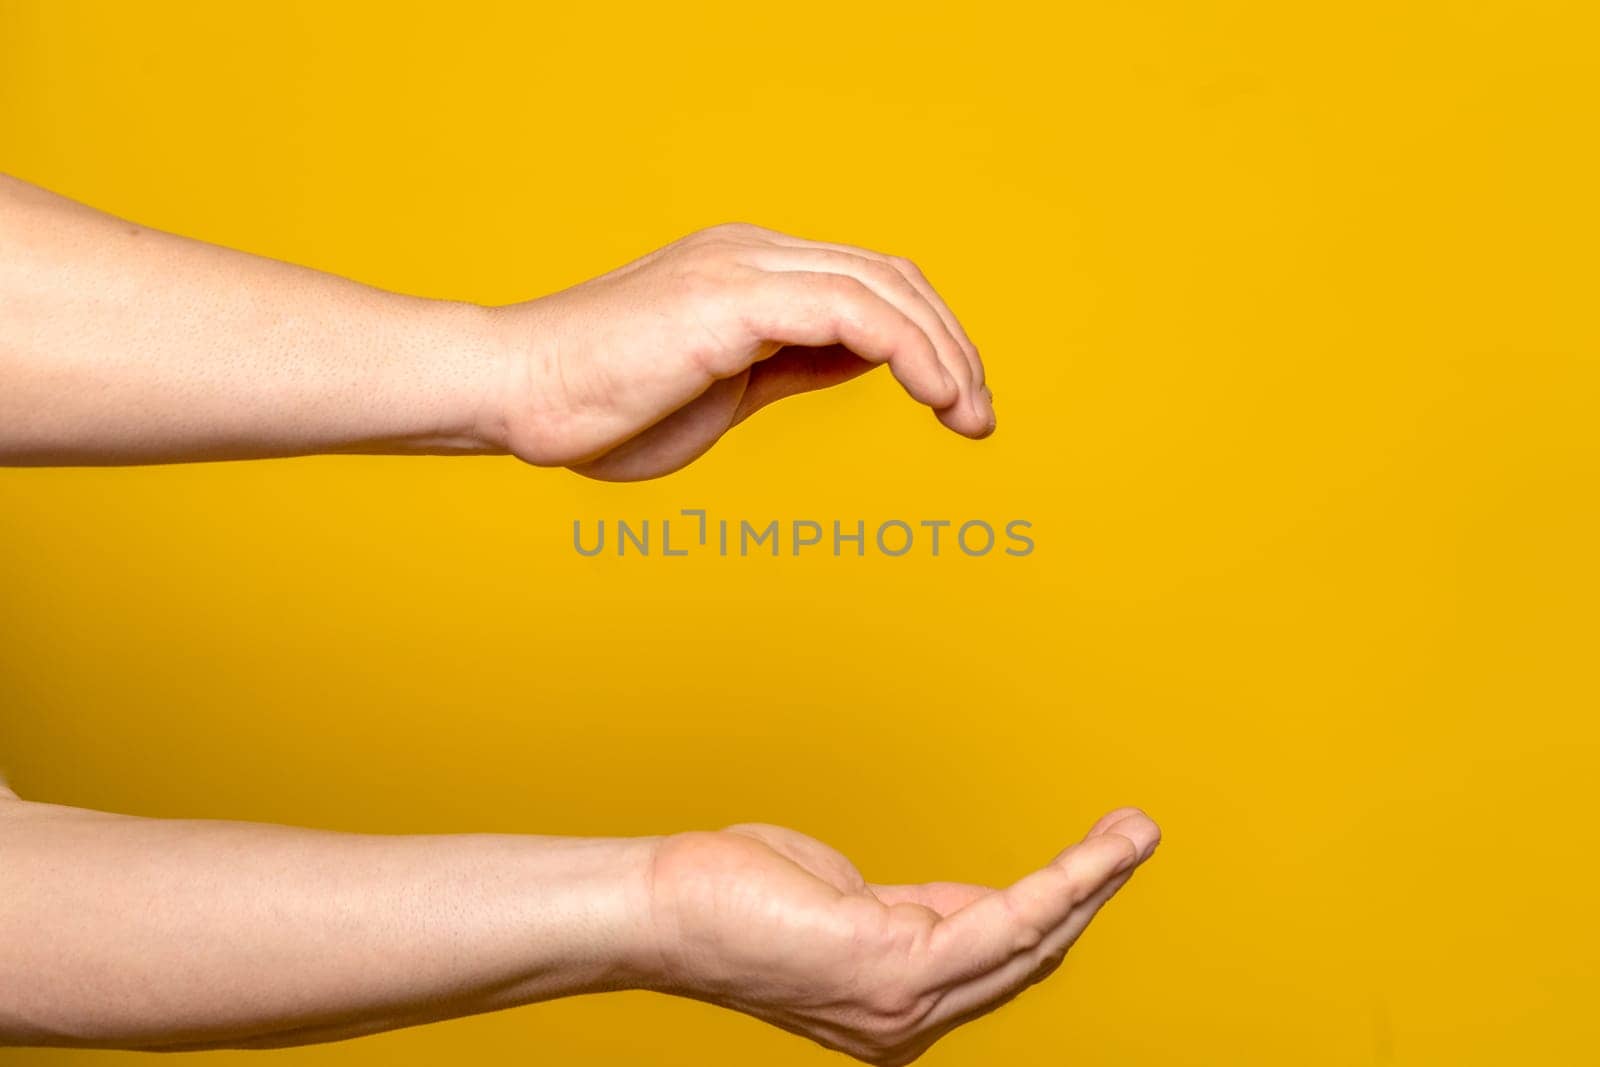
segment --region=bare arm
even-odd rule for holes
[[[130,224],[8,177],[0,176],[0,458],[12,463],[132,463],[276,456],[340,450],[488,450],[497,368],[482,324],[484,309],[402,296],[290,264],[252,256]]]
[[[662,837],[597,839],[499,835],[367,836],[233,822],[144,819],[21,801],[5,793],[0,796],[0,1044],[163,1049],[276,1046],[330,1040],[577,993],[637,987],[693,997],[739,1010],[876,1064],[906,1064],[950,1029],[1004,1002],[1054,969],[1090,919],[1155,848],[1155,825],[1132,808],[1113,812],[1048,865],[1001,891],[951,882],[891,886],[867,883],[841,854],[794,831],[756,824]]]
[[[864,249],[807,241],[748,225],[705,230],[580,286],[535,301],[496,308],[403,296],[312,270],[140,227],[0,175],[0,462],[15,464],[105,464],[264,457],[343,451],[511,453],[536,464],[569,466],[598,478],[631,479],[663,474],[693,460],[740,420],[778,398],[839,383],[879,364],[888,364],[912,397],[932,407],[948,427],[977,438],[994,427],[979,355],[941,298],[909,262]]]
[[[653,839],[586,839],[497,835],[363,836],[248,823],[146,819],[0,799],[0,1043],[168,1049],[309,1043],[565,995],[634,985],[646,966],[645,895]]]

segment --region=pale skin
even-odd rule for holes
[[[1089,921],[1157,847],[1159,829],[1138,809],[1115,809],[1044,866],[1001,889],[951,882],[871,884],[838,851],[793,830],[757,824],[649,837],[571,838],[524,835],[366,836],[241,822],[143,819],[29,801],[0,786],[0,1044],[159,1049],[280,1046],[336,1039],[579,993],[640,988],[720,1003],[874,1064],[907,1064],[950,1029],[992,1010],[1053,971]],[[497,308],[423,300],[140,227],[0,176],[0,463],[125,464],[350,452],[501,453],[611,481],[657,477],[689,464],[751,413],[783,397],[840,383],[881,364],[948,429],[975,439],[994,431],[994,411],[977,350],[923,274],[902,258],[736,224],[701,231],[590,282],[534,301]]]
[[[532,301],[495,308],[402,296],[311,270],[145,229],[0,175],[0,462],[16,464],[122,464],[303,455],[322,452],[511,453],[535,465],[566,467],[603,480],[636,480],[670,473],[701,455],[737,422],[782,397],[838,384],[882,364],[948,428],[975,439],[991,433],[996,421],[978,353],[943,300],[909,261],[863,249],[807,241],[742,223],[702,230],[582,285]]]

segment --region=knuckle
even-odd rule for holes
[[[858,280],[847,275],[835,274],[818,274],[812,283],[834,309],[836,313],[842,312],[853,318],[859,318],[868,290],[866,286]]]
[[[867,271],[880,282],[888,285],[892,288],[904,290],[910,287],[906,275],[892,263],[876,260],[868,260]]]
[[[759,235],[765,232],[763,228],[747,222],[737,221],[729,221],[710,226],[699,232],[699,236],[709,239],[747,238]]]
[[[688,251],[688,262],[702,266],[707,269],[714,269],[730,262],[738,250],[738,244],[729,238],[707,236],[699,238],[692,243]]]
[[[1084,902],[1094,891],[1096,887],[1095,883],[1083,877],[1075,877],[1068,883],[1066,895],[1070,903],[1074,907]]]
[[[853,296],[865,291],[866,287],[856,278],[848,274],[838,273],[824,273],[820,272],[816,274],[815,283],[833,293],[848,296]]]
[[[926,277],[914,261],[904,256],[896,255],[889,257],[889,264],[894,270],[908,278],[920,280]]]
[[[680,237],[669,247],[680,254],[692,254],[709,241],[714,240],[714,227],[696,230]]]
[[[1001,896],[1009,922],[1013,929],[1013,942],[1016,952],[1029,952],[1037,948],[1043,940],[1043,933],[1034,922],[1028,919],[1018,905],[1016,900],[1010,895]]]

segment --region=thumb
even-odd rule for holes
[[[806,392],[822,390],[843,383],[872,369],[875,365],[857,356],[841,344],[821,347],[786,346],[770,357],[752,365],[748,383],[732,422],[737,424],[764,407],[784,398]]]

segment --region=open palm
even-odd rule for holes
[[[874,1064],[895,1065],[911,1062],[948,1031],[995,1008],[1053,971],[1093,916],[1156,848],[1160,830],[1143,812],[1124,807],[1102,817],[1081,841],[1060,853],[1051,863],[1004,889],[957,883],[869,884],[843,855],[810,837],[778,826],[744,824],[717,832],[681,834],[664,840],[655,862],[652,905],[667,990],[731,1007]]]

